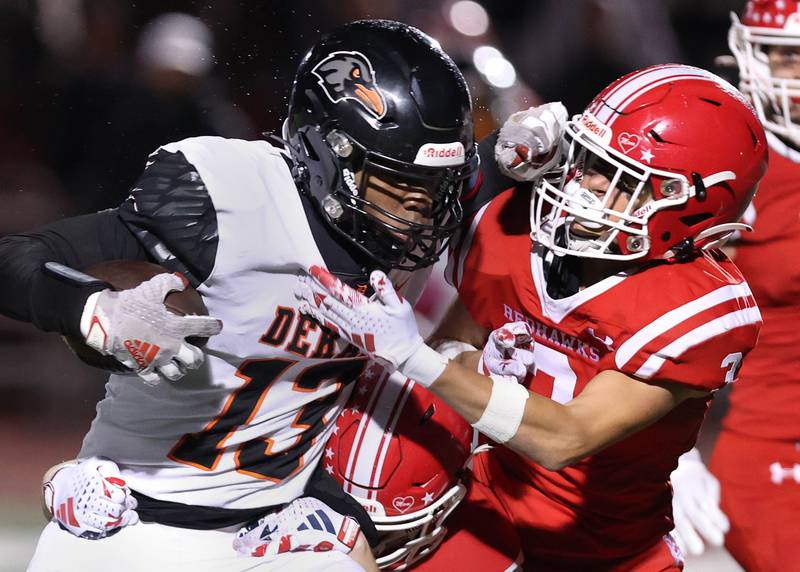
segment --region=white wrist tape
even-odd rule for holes
[[[402,374],[427,388],[440,376],[446,367],[449,361],[446,357],[442,355],[425,344],[422,344],[407,360],[400,365],[398,369]]]
[[[453,359],[463,352],[477,351],[477,348],[470,344],[454,339],[444,339],[433,348],[440,354],[449,359]]]
[[[522,421],[526,403],[530,395],[527,389],[512,378],[498,375],[490,375],[493,383],[490,399],[481,417],[472,425],[476,430],[499,443],[505,443],[515,436]]]

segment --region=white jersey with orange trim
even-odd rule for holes
[[[153,155],[128,204],[126,216],[142,234],[142,242],[167,265],[177,259],[200,281],[197,287],[211,315],[223,320],[223,332],[207,341],[205,365],[176,382],[149,387],[134,376],[112,375],[79,457],[102,456],[115,460],[131,489],[160,501],[233,509],[246,509],[283,504],[299,496],[320,459],[334,420],[367,363],[334,334],[300,313],[293,291],[298,273],[313,264],[325,264],[283,153],[265,142],[202,137],[167,145]],[[172,217],[158,218],[173,207],[171,199],[187,206],[177,214],[211,209],[214,221],[194,245],[180,244],[181,233],[190,232],[192,224],[169,226]],[[207,272],[199,272],[201,251],[207,254]],[[160,200],[160,191],[175,194],[170,200]],[[175,188],[197,200],[186,202]],[[159,165],[171,161],[174,165],[159,171]],[[168,172],[181,174],[171,181]]]
[[[533,329],[535,373],[525,381],[530,390],[562,403],[570,402],[602,370],[618,370],[634,378],[631,383],[669,382],[711,393],[736,379],[739,367],[756,342],[762,318],[748,286],[737,269],[722,253],[714,250],[683,263],[658,262],[639,272],[614,275],[559,300],[548,295],[545,254],[531,245],[527,215],[530,193],[509,191],[502,194],[477,214],[470,229],[456,247],[450,274],[468,311],[481,326],[492,330],[510,321],[527,321]],[[548,471],[502,446],[492,451],[504,472],[525,485],[507,493],[520,501],[509,510],[526,512],[525,523],[535,522],[541,541],[525,548],[529,553],[556,556],[562,554],[612,558],[654,546],[672,528],[669,477],[680,455],[693,446],[711,397],[687,400],[651,426],[594,455],[560,471]]]

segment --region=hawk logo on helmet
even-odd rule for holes
[[[332,53],[322,60],[312,69],[312,73],[319,79],[319,84],[323,89],[328,98],[335,104],[343,100],[355,100],[377,119],[381,119],[386,114],[386,106],[384,98],[377,85],[372,63],[361,53],[356,51],[339,51]]]

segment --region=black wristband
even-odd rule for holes
[[[54,331],[81,339],[80,322],[83,310],[87,300],[91,294],[110,288],[109,284],[58,263],[48,262],[42,265],[40,275],[34,280],[30,296],[33,310],[32,321],[39,328],[46,331]],[[62,309],[58,312],[50,311],[55,303]],[[37,309],[44,310],[39,313]]]

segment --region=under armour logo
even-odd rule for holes
[[[613,345],[614,341],[612,337],[607,336],[607,335],[601,338],[599,335],[597,335],[592,327],[587,328],[587,333],[610,351],[613,351]]]
[[[785,467],[779,462],[774,462],[769,466],[772,484],[782,484],[784,480],[789,479],[793,480],[800,485],[800,464],[795,464],[792,466]]]

